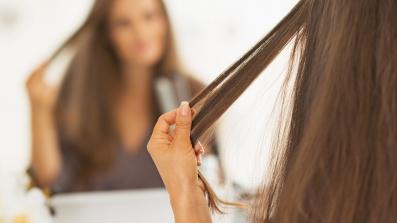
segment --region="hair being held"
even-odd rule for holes
[[[301,0],[296,6],[267,36],[198,95],[190,103],[197,111],[192,128],[192,142],[200,139],[211,126],[234,102],[290,41],[294,41],[294,49],[291,60],[298,63],[291,63],[291,67],[297,67],[296,73],[290,72],[285,82],[285,86],[293,86],[291,92],[285,87],[283,96],[292,95],[292,99],[286,98],[282,100],[286,112],[280,116],[280,126],[275,142],[270,185],[264,185],[252,207],[252,222],[397,222],[397,175],[395,171],[397,167],[397,102],[397,2],[393,0],[334,1],[318,0]],[[218,211],[222,202],[211,192],[209,196],[209,205]]]

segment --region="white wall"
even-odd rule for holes
[[[0,0],[0,168],[19,170],[25,168],[29,155],[29,110],[24,85],[28,73],[39,63],[44,60],[83,19],[93,0]],[[203,81],[208,82],[214,78],[271,29],[289,10],[298,0],[166,0],[172,18],[181,55],[186,66]],[[288,54],[284,54],[277,60],[232,109],[228,113],[223,120],[221,127],[222,133],[221,137],[225,164],[230,176],[241,184],[248,186],[255,182],[254,177],[263,171],[264,163],[266,159],[270,133],[273,128],[270,117],[281,80],[280,76],[285,69]]]

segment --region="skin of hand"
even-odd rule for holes
[[[30,101],[31,108],[32,146],[32,166],[34,169],[36,179],[41,186],[45,187],[50,185],[58,175],[61,163],[61,159],[58,148],[58,142],[54,122],[54,117],[53,112],[57,97],[58,89],[45,83],[44,77],[48,64],[44,63],[32,72],[27,81],[26,86]]]
[[[202,183],[198,177],[198,166],[200,163],[201,156],[204,151],[200,143],[197,143],[194,150],[190,140],[191,125],[193,113],[194,113],[187,102],[182,102],[179,108],[164,114],[160,116],[155,126],[147,147],[150,154],[162,178],[170,197],[176,223],[194,223],[198,222],[205,223],[211,222],[211,218],[209,213],[209,209],[203,192]],[[174,132],[169,128],[175,125]]]
[[[38,108],[43,109],[48,111],[52,111],[54,107],[57,97],[58,88],[54,87],[47,84],[44,79],[45,72],[49,63],[45,62],[35,69],[29,77],[26,82],[26,86],[32,108]]]

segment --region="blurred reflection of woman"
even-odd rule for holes
[[[72,47],[76,50],[60,88],[56,90],[44,83],[43,75],[47,65],[43,65],[32,74],[27,83],[32,113],[32,171],[40,186],[52,188],[56,192],[70,192],[92,190],[107,190],[162,187],[162,181],[146,149],[146,144],[155,118],[163,111],[175,106],[170,102],[185,100],[200,90],[201,84],[183,75],[178,65],[170,24],[163,2],[159,0],[97,0],[87,20],[82,26],[61,48],[56,55],[64,49]]]

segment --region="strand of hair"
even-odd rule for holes
[[[192,128],[192,140],[195,141],[221,116],[259,75],[273,60],[288,43],[300,29],[303,23],[302,10],[303,0],[271,31],[271,32],[256,45],[256,49],[250,50],[251,54],[249,55],[244,55],[245,60],[239,60],[239,63],[234,64],[235,70],[232,71],[230,77],[216,90],[208,96],[203,106],[194,118]],[[234,88],[237,84],[240,88]],[[218,103],[222,101],[224,103]]]

